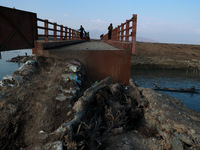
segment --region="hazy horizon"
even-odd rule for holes
[[[79,0],[74,0],[64,1],[60,0],[56,1],[50,0],[45,0],[41,1],[37,0],[33,1],[27,0],[13,1],[15,0],[0,0],[0,5],[3,6],[13,8],[37,13],[37,18],[47,19],[52,22],[56,22],[75,29],[79,29],[82,24],[85,30],[90,32],[91,38],[99,39],[99,35],[107,33],[107,28],[111,22],[114,27],[122,23],[131,18],[133,14],[137,14],[138,18],[137,23],[137,37],[141,37],[162,43],[192,44],[200,44],[200,22],[199,17],[200,11],[199,7],[200,5],[200,1],[191,0],[191,1],[186,0],[182,0],[172,1],[173,0],[164,1],[154,0],[150,1],[146,0],[142,1],[136,0],[137,1],[126,0],[122,2],[118,0],[112,1],[100,0],[102,1],[87,0],[83,1]]]

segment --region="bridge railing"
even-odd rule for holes
[[[124,42],[128,42],[130,46],[131,50],[132,48],[132,53],[135,53],[136,36],[137,20],[137,15],[135,14],[133,14],[132,18],[130,20],[126,20],[126,22],[124,23],[122,23],[112,30],[111,40],[108,40],[108,33],[102,37],[102,41],[103,40],[109,43],[119,45],[117,46],[121,45],[118,43],[120,42],[122,46],[124,46]],[[115,43],[118,42],[117,44]],[[123,41],[123,45],[122,43]]]
[[[73,29],[69,28],[66,26],[60,25],[56,23],[49,22],[47,19],[43,20],[44,19],[37,18],[37,19],[38,39],[40,40],[44,40],[46,42],[51,41],[55,41],[72,40],[80,40],[80,32]]]

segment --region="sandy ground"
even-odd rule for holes
[[[133,66],[138,67],[151,67],[164,68],[175,69],[194,70],[192,71],[200,70],[200,45],[194,45],[174,44],[153,43],[143,43],[137,42],[136,45],[136,54],[132,56],[132,60],[131,61]]]

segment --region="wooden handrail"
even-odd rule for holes
[[[134,37],[136,34],[136,27],[137,15],[132,15],[134,16],[130,19],[128,21],[127,19],[125,23],[121,23],[121,25],[119,25],[115,28],[113,29],[112,34],[111,40],[115,41],[128,42],[132,42],[134,39],[133,35]],[[102,39],[104,40],[108,40],[108,35],[106,35],[108,34],[104,35]],[[131,29],[131,34],[129,33],[130,31]],[[132,22],[132,25],[129,24]],[[131,41],[130,39],[131,37]]]
[[[57,38],[58,36],[60,41],[67,40],[75,40],[80,39],[80,32],[74,29],[69,28],[66,26],[60,25],[56,23],[49,22],[48,20],[37,18],[38,23],[39,22],[43,22],[44,24],[44,26],[39,26],[38,24],[37,28],[39,31],[39,29],[44,31],[44,34],[38,34],[39,37],[44,37],[45,42],[48,42],[49,41],[49,37],[53,37],[53,41],[57,41]],[[53,25],[53,28],[49,28],[49,25]],[[53,31],[53,34],[49,34],[49,31]],[[57,33],[60,33],[60,35],[57,35]],[[60,28],[57,28],[58,27]]]
[[[128,20],[127,19],[125,23],[122,23],[112,30],[112,34],[110,42],[111,41],[116,41],[121,42],[132,43],[132,53],[135,53],[136,36],[137,20],[137,15],[133,14],[132,18]],[[107,41],[108,39],[108,33],[106,34],[102,37],[102,40]]]

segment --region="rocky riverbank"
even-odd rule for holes
[[[17,83],[15,78],[6,78],[0,90],[0,149],[33,149],[41,150],[54,149],[58,150],[63,149],[128,149],[184,149],[200,149],[200,114],[185,107],[179,100],[164,94],[159,94],[153,90],[135,86],[131,79],[129,85],[124,85],[120,83],[112,83],[111,77],[103,80],[92,83],[87,77],[83,64],[77,60],[69,60],[63,61],[55,60],[50,58],[38,57],[33,61],[29,60],[23,69],[14,72],[14,75],[23,76],[23,82]]]
[[[199,61],[200,53],[200,45],[194,45],[174,44],[153,43],[136,43],[136,54],[132,56],[132,61],[131,59],[132,66],[136,67],[145,68],[143,67],[154,68],[177,69],[185,70],[187,71],[191,71],[195,73],[199,72],[200,68],[200,59]]]

